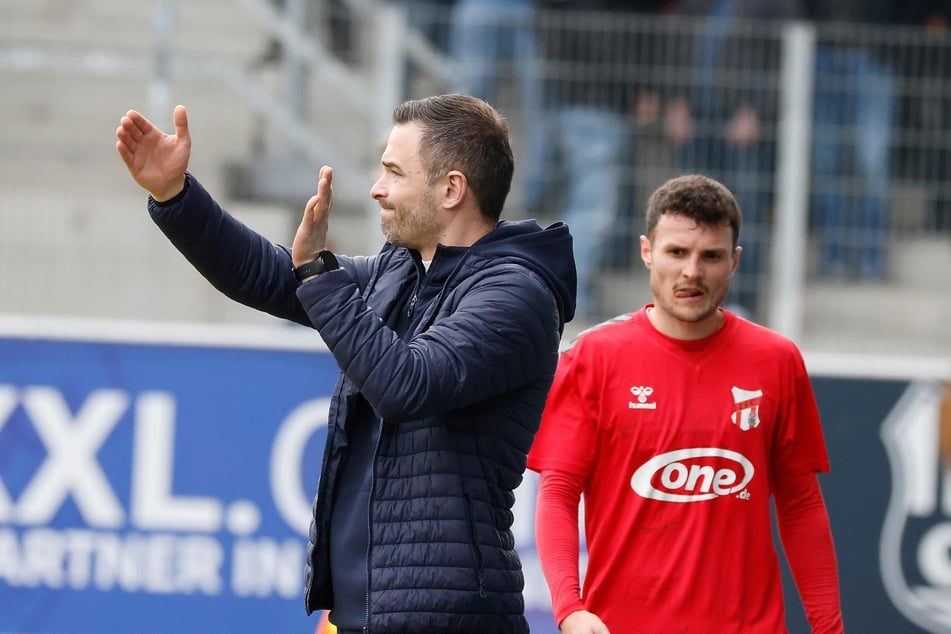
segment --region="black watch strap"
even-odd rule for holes
[[[324,272],[337,269],[339,265],[336,258],[332,252],[325,250],[320,252],[315,260],[294,268],[293,271],[298,283],[302,283],[306,279]]]

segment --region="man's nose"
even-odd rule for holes
[[[692,279],[699,277],[702,272],[702,264],[699,256],[694,256],[685,259],[682,270],[682,274],[686,277]]]
[[[378,200],[385,197],[385,190],[382,183],[383,180],[382,175],[378,178],[371,184],[370,193],[371,198]]]

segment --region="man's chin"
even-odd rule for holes
[[[717,309],[716,305],[711,306],[705,303],[703,305],[683,306],[677,306],[673,312],[674,316],[681,321],[689,323],[697,323],[702,322],[714,315]]]
[[[392,244],[398,244],[399,237],[397,232],[394,231],[392,226],[390,223],[383,221],[385,222],[381,222],[381,232],[383,236],[386,241]]]

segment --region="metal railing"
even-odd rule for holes
[[[531,22],[537,48],[534,60],[541,101],[526,102],[516,57],[473,59],[459,46],[465,28],[492,25],[460,24],[457,13],[445,8],[432,17],[450,37],[443,48],[412,26],[405,3],[392,0],[341,0],[354,31],[355,62],[338,58],[318,30],[306,27],[300,18],[306,0],[288,0],[282,10],[264,0],[233,0],[233,9],[243,12],[264,37],[278,38],[284,51],[277,90],[234,60],[191,55],[178,49],[172,1],[164,0],[153,8],[154,46],[150,52],[129,53],[97,43],[71,53],[22,43],[0,47],[0,73],[13,77],[56,71],[94,76],[149,77],[152,112],[169,112],[176,82],[189,77],[220,85],[275,134],[273,155],[285,155],[316,163],[335,160],[337,198],[366,210],[361,229],[368,253],[378,244],[375,207],[366,194],[377,156],[371,151],[388,127],[392,107],[410,94],[411,78],[430,92],[466,90],[467,70],[495,63],[493,101],[510,121],[517,155],[516,183],[506,214],[510,217],[533,215],[543,221],[565,219],[569,213],[566,168],[590,142],[566,146],[574,103],[564,103],[565,96],[588,98],[603,91],[624,138],[618,153],[619,203],[609,211],[609,233],[598,237],[595,289],[601,300],[590,321],[636,307],[650,296],[636,250],[645,196],[668,177],[704,164],[746,200],[768,199],[767,209],[749,209],[750,240],[760,241],[760,263],[743,282],[760,300],[754,316],[809,347],[951,355],[951,340],[942,324],[951,319],[945,272],[951,261],[947,206],[951,209],[951,134],[942,105],[951,105],[951,43],[916,28],[818,27],[809,23],[736,23],[720,64],[704,65],[697,52],[707,47],[712,23],[700,17],[538,13]],[[865,68],[857,58],[828,56],[828,48],[849,51],[857,41],[874,50],[889,71],[893,124],[866,130],[858,119],[816,120],[816,104],[831,98],[854,105],[866,95],[846,71]],[[730,164],[717,135],[729,120],[724,106],[704,110],[704,99],[740,100],[749,95],[770,104],[760,118],[761,140],[771,148],[770,160]],[[857,211],[839,226],[819,214],[821,196],[834,193],[843,208],[859,210],[871,190],[862,179],[863,142],[888,139],[884,226],[870,226]],[[888,260],[881,278],[865,279],[821,270],[822,252],[831,235],[853,252],[885,236]],[[668,105],[683,96],[695,100],[694,131],[711,137],[706,145],[674,142],[667,128]],[[600,44],[605,58],[565,57],[567,44],[580,35]],[[833,139],[843,164],[820,170],[817,151]],[[21,282],[51,291],[42,262],[23,268],[38,279]],[[0,307],[4,313],[46,313],[21,301]],[[149,317],[121,306],[101,312],[132,319]],[[328,124],[320,115],[330,105],[347,115]],[[546,152],[535,153],[532,138],[549,142]],[[535,174],[541,197],[534,201],[529,175]],[[914,307],[893,317],[882,306]],[[0,220],[0,232],[15,230],[9,217]],[[484,51],[498,53],[484,29]],[[248,164],[265,163],[268,156],[248,155]],[[574,228],[580,234],[588,227],[577,215]],[[631,94],[656,96],[652,118],[650,101]],[[73,244],[70,249],[82,257],[85,245]],[[7,156],[17,156],[18,148],[7,145]],[[352,140],[340,141],[341,126]]]

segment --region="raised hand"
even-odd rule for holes
[[[330,210],[333,203],[333,192],[332,187],[333,167],[324,166],[320,169],[316,194],[309,199],[305,207],[304,214],[294,239],[292,249],[292,258],[294,266],[298,266],[314,260],[320,252],[325,249],[329,223]]]
[[[144,115],[132,109],[122,117],[116,132],[116,149],[134,180],[158,202],[169,200],[182,191],[185,184],[185,174],[190,156],[191,140],[188,128],[186,108],[180,104],[173,110],[174,135],[166,134],[153,125]]]

